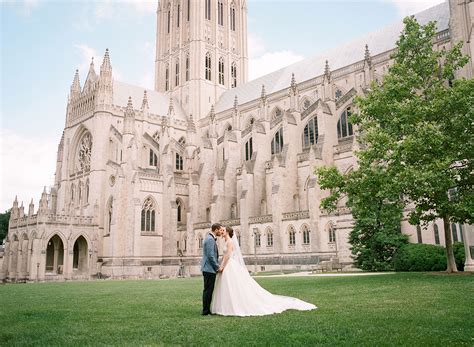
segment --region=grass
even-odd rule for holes
[[[0,286],[0,345],[168,345],[276,345],[281,346],[322,345],[438,345],[474,345],[474,321],[472,314],[474,303],[474,275],[456,276],[419,273],[397,274],[379,276],[337,277],[257,278],[258,282],[273,293],[297,297],[318,305],[317,310],[307,312],[289,311],[277,315],[244,318],[211,316],[200,317],[202,278],[147,281],[100,281],[6,285]]]

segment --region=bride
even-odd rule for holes
[[[222,235],[225,241],[224,255],[220,271],[217,276],[215,286],[211,307],[211,313],[226,316],[256,316],[265,315],[282,312],[289,309],[304,310],[311,310],[316,309],[315,305],[290,297],[275,295],[267,291],[258,284],[249,274],[245,266],[238,242],[233,233],[233,229],[228,226]]]

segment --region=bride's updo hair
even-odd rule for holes
[[[232,238],[234,233],[233,228],[228,226],[226,226],[226,231],[228,234],[230,238]]]

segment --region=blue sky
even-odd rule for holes
[[[16,193],[26,206],[33,197],[36,205],[44,185],[50,186],[53,181],[57,146],[63,129],[68,91],[76,68],[80,69],[80,77],[83,84],[92,55],[98,72],[105,48],[110,48],[114,79],[153,88],[156,19],[155,15],[156,1],[123,0],[119,1],[103,0],[99,1],[71,0],[38,0],[10,1],[0,0],[1,21],[0,128],[0,168],[1,188],[0,211],[10,208]],[[250,78],[259,76],[307,57],[321,52],[401,19],[405,15],[417,12],[438,3],[443,0],[398,1],[392,0],[353,1],[281,0],[248,0],[249,67]]]

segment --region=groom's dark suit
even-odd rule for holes
[[[219,255],[216,240],[216,238],[213,234],[209,233],[206,237],[203,243],[203,257],[201,265],[201,270],[203,274],[204,278],[203,303],[203,309],[202,314],[206,315],[210,314],[210,306],[216,277],[216,273],[219,268],[218,259]]]

